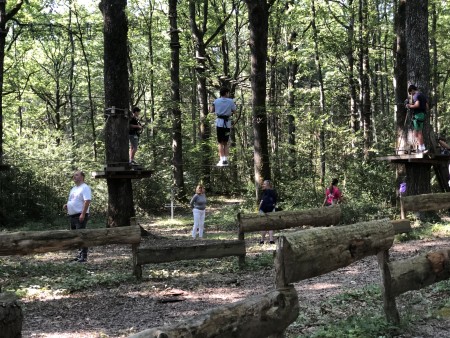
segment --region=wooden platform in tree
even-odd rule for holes
[[[109,163],[104,166],[103,171],[92,172],[92,177],[96,179],[136,179],[147,178],[151,177],[153,171],[143,168],[143,166],[134,164],[134,165],[127,162],[120,162],[116,163]]]
[[[391,155],[389,156],[377,157],[377,160],[385,161],[389,161],[392,163],[411,163],[444,164],[450,161],[450,156],[446,155],[427,153],[428,154],[418,153],[411,154]]]

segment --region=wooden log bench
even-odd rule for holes
[[[15,255],[25,255],[35,253],[41,253],[89,247],[113,244],[129,244],[138,245],[141,240],[141,228],[138,226],[129,226],[125,227],[121,227],[97,229],[63,230],[39,231],[24,231],[5,234],[0,234],[0,256]]]
[[[144,247],[135,248],[133,255],[134,274],[138,279],[142,278],[142,265],[146,264],[170,262],[183,260],[202,259],[219,258],[231,256],[241,256],[245,255],[245,241],[236,240],[228,241],[198,241],[191,240],[182,242],[178,241],[174,246],[173,244],[162,246],[158,246],[143,248]]]
[[[129,338],[154,338],[169,337],[173,338],[194,337],[284,337],[284,332],[287,327],[297,319],[299,312],[299,306],[297,293],[293,285],[288,287],[277,289],[258,296],[245,299],[241,301],[216,308],[201,314],[196,315],[185,321],[176,324],[148,329],[133,335]]]
[[[399,315],[396,305],[395,298],[402,293],[413,290],[418,290],[435,283],[450,278],[450,248],[446,248],[441,250],[427,253],[414,257],[402,260],[389,262],[389,251],[383,251],[378,254],[378,259],[383,285],[383,299],[385,314],[388,321],[397,324],[401,321]]]
[[[446,209],[450,209],[450,193],[448,192],[446,193],[442,193],[424,194],[418,195],[404,196],[400,198],[401,212],[402,218],[405,218],[406,213],[409,211],[415,212],[424,211],[434,211]]]

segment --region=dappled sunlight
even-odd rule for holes
[[[320,283],[313,283],[302,287],[302,289],[307,290],[315,290],[313,291],[319,290],[334,289],[339,288],[343,285],[340,283],[330,283],[324,282],[326,283],[322,283],[318,282]]]

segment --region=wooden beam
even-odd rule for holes
[[[412,230],[411,223],[409,220],[405,219],[402,219],[398,220],[391,220],[391,222],[394,228],[394,233],[397,234],[405,233],[413,231]]]
[[[450,261],[449,257],[450,253],[450,248],[445,248],[445,249],[398,261],[389,262],[389,267],[390,271],[393,294],[397,296],[407,291],[420,289],[439,281],[445,280],[450,278]]]
[[[351,225],[326,228],[315,228],[296,232],[279,237],[278,242],[279,249],[276,253],[275,259],[276,279],[277,287],[281,287],[294,282],[321,275],[349,265],[358,260],[370,255],[376,255],[379,251],[387,250],[392,246],[395,234],[390,219],[381,220],[358,223]]]
[[[223,241],[211,243],[206,242],[196,242],[192,241],[193,244],[181,246],[154,247],[148,248],[139,248],[136,253],[136,264],[140,265],[152,263],[159,263],[186,260],[197,259],[220,258],[230,256],[238,256],[245,255],[245,241],[233,240],[235,241]]]
[[[426,211],[446,209],[450,209],[450,193],[435,193],[433,194],[428,194],[405,196],[400,198],[404,211]]]
[[[141,237],[140,226],[126,227],[122,227],[98,229],[63,230],[43,231],[24,231],[0,235],[0,256],[13,255],[24,255],[34,253],[41,253],[80,248],[81,247],[89,247],[113,244],[135,244],[140,243]]]
[[[239,213],[238,215],[239,231],[244,233],[247,232],[253,232],[267,230],[276,230],[304,226],[324,226],[335,225],[339,223],[341,218],[341,209],[338,205],[333,207],[318,208],[296,211],[288,211],[272,212],[260,215],[256,213],[248,214]]]
[[[297,293],[294,287],[289,287],[271,291],[261,295],[245,299],[239,302],[219,307],[199,315],[195,315],[183,322],[176,324],[153,328],[141,332],[131,336],[128,338],[154,338],[169,337],[173,338],[198,337],[282,337],[285,330],[298,317],[299,311],[299,306]]]

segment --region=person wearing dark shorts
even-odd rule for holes
[[[222,87],[220,90],[220,98],[215,99],[210,111],[216,113],[216,127],[218,144],[219,160],[216,166],[228,166],[229,146],[229,140],[231,128],[231,121],[230,119],[232,115],[236,110],[236,106],[233,100],[229,96],[230,92],[228,88]]]

